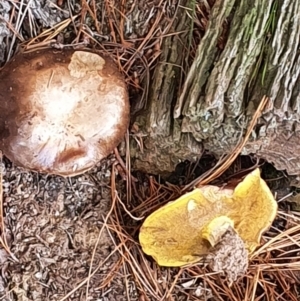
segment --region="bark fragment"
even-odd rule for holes
[[[180,1],[181,7],[178,7],[172,28],[172,32],[182,32],[184,33],[171,35],[164,39],[162,47],[162,52],[151,82],[147,109],[137,117],[134,126],[139,132],[135,135],[143,138],[143,145],[141,149],[134,141],[132,147],[132,154],[135,159],[134,163],[136,168],[152,173],[161,172],[171,172],[176,165],[183,159],[195,160],[202,150],[202,146],[195,140],[191,134],[181,132],[181,121],[173,119],[174,102],[177,98],[178,90],[181,80],[181,67],[185,58],[184,54],[188,43],[188,32],[186,29],[190,26],[191,22],[186,11],[189,1],[184,0]]]
[[[243,150],[244,154],[252,153],[273,163],[278,170],[286,169],[290,175],[300,174],[300,164],[297,159],[300,155],[299,141],[300,88],[300,0],[246,1],[224,0],[226,1],[216,1],[212,9],[206,33],[200,42],[192,65],[178,94],[176,92],[178,73],[168,65],[181,62],[172,60],[173,45],[181,53],[180,46],[174,37],[163,42],[163,53],[154,73],[151,96],[149,100],[150,108],[145,134],[146,140],[150,146],[151,155],[147,155],[147,146],[139,159],[150,162],[151,172],[171,171],[180,160],[197,158],[202,147],[213,152],[218,156],[230,152],[243,135],[254,112],[263,95],[270,96],[270,103],[252,134],[250,141]],[[221,24],[230,21],[230,30],[226,44],[222,52],[217,48],[217,41],[222,32]],[[181,149],[178,142],[183,141],[183,137],[188,137]],[[187,21],[183,26],[190,26]],[[184,11],[180,18],[184,19]]]

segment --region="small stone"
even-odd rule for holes
[[[43,276],[41,272],[37,272],[35,275],[35,278],[38,279],[42,279]]]

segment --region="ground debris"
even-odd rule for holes
[[[64,10],[59,8],[56,4],[57,0],[44,1],[46,0],[31,0],[30,3],[30,7],[29,9],[35,18],[35,19],[40,20],[39,21],[43,27],[51,27],[60,22],[64,19],[69,17],[69,13],[68,10]],[[25,0],[25,3],[29,4],[29,0]]]
[[[11,6],[7,0],[2,0],[0,4],[0,64],[5,58],[5,52],[6,44],[5,39],[11,35],[11,33],[8,27],[8,22],[10,17],[9,13],[11,8]]]
[[[28,172],[13,166],[9,163],[5,163],[3,175],[3,182],[4,198],[3,202],[6,235],[10,249],[19,262],[17,262],[8,256],[3,249],[0,249],[0,261],[2,269],[0,280],[0,299],[9,301],[16,300],[20,301],[31,300],[59,300],[87,278],[91,262],[91,256],[105,217],[110,207],[110,190],[106,187],[110,179],[107,172],[111,163],[108,159],[104,164],[100,165],[89,173],[73,178],[64,178],[57,176],[49,176]],[[100,268],[90,280],[89,298],[95,300],[105,294],[108,300],[115,300],[119,296],[123,296],[123,282],[116,276],[115,282],[112,289],[97,289],[110,271],[118,258],[115,254],[102,265],[102,263],[115,247],[107,231],[103,231],[93,261],[92,271],[101,264]],[[86,289],[84,285],[81,289],[76,290],[69,300],[82,300]],[[96,180],[103,185],[96,184]]]

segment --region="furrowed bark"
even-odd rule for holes
[[[275,164],[278,169],[286,169],[291,174],[300,174],[300,135],[299,131],[300,103],[300,0],[256,0],[252,1],[240,0],[217,0],[212,9],[206,32],[199,45],[194,60],[185,77],[185,81],[179,91],[181,69],[175,66],[182,65],[183,41],[187,41],[187,36],[181,35],[166,38],[163,44],[163,53],[153,75],[152,89],[148,110],[137,122],[145,137],[145,147],[142,154],[136,151],[135,155],[138,168],[147,165],[151,172],[172,171],[178,161],[187,159],[192,160],[198,157],[203,147],[219,155],[230,152],[244,133],[253,114],[263,95],[270,96],[270,102],[252,135],[251,140],[243,150],[244,154],[253,153]],[[230,28],[226,44],[221,52],[217,47],[217,42],[221,35],[223,22],[230,22]],[[187,10],[181,9],[177,30],[190,27]],[[145,120],[143,125],[139,120]]]
[[[181,133],[181,121],[173,118],[174,105],[179,91],[178,89],[182,80],[182,66],[186,57],[185,56],[189,38],[189,29],[192,21],[186,11],[190,2],[189,0],[180,1],[181,7],[178,7],[172,28],[173,35],[166,37],[162,44],[162,52],[150,83],[150,89],[147,109],[139,115],[136,119],[133,127],[136,131],[135,137],[132,141],[131,153],[134,160],[134,166],[149,173],[158,173],[171,172],[178,163],[183,159],[194,160],[202,153],[202,145],[197,142],[190,133]]]

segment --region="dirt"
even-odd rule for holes
[[[125,289],[122,275],[115,277],[112,283],[104,289],[101,288],[105,279],[118,260],[118,255],[112,252],[114,248],[114,239],[103,226],[103,221],[108,212],[111,205],[111,197],[109,188],[111,159],[100,164],[87,174],[70,179],[54,176],[48,176],[26,171],[14,166],[6,160],[3,165],[3,181],[4,197],[3,202],[6,239],[14,257],[8,255],[2,247],[0,251],[0,262],[1,266],[0,283],[0,298],[5,301],[50,300],[60,300],[88,278],[90,267],[92,272],[98,269],[94,276],[90,279],[88,297],[86,293],[86,284],[74,292],[67,300],[124,300]],[[132,298],[136,294],[132,287]]]

